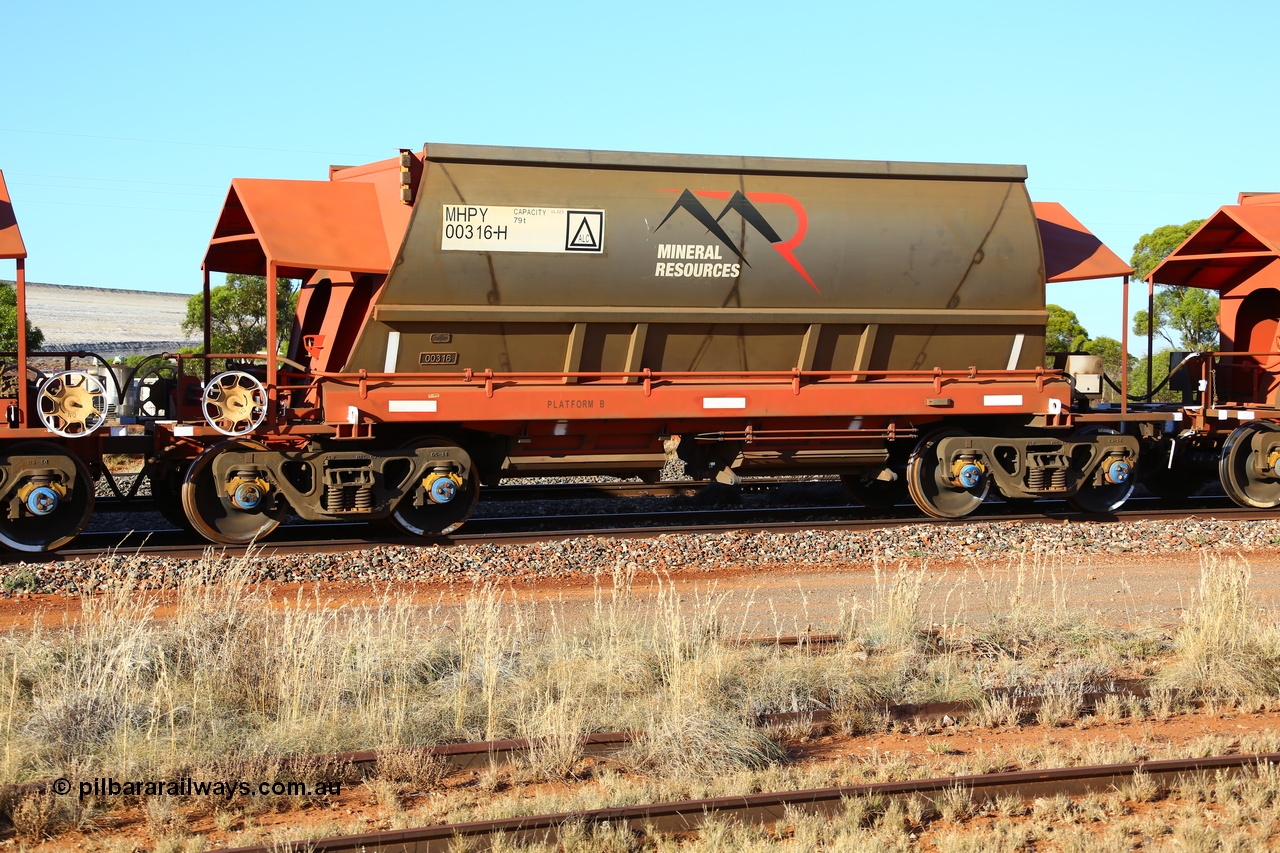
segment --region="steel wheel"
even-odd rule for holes
[[[939,442],[948,437],[968,435],[960,430],[942,430],[923,437],[910,454],[907,465],[906,478],[909,494],[918,507],[928,515],[939,518],[961,518],[973,512],[984,500],[990,488],[990,478],[984,475],[973,488],[964,488],[951,482],[939,461],[936,450]]]
[[[1226,494],[1240,506],[1260,508],[1273,508],[1280,505],[1280,479],[1260,474],[1257,470],[1253,440],[1256,435],[1264,431],[1274,431],[1276,426],[1265,423],[1255,423],[1238,427],[1231,433],[1223,446],[1219,464],[1219,475]]]
[[[233,501],[227,490],[227,483],[220,482],[214,473],[213,464],[217,457],[228,451],[246,452],[267,450],[264,446],[255,442],[230,440],[208,448],[194,460],[183,479],[181,490],[182,506],[191,528],[211,541],[223,544],[246,544],[265,537],[275,529],[288,511],[288,505],[276,496],[270,494],[258,509],[251,510],[240,509]]]
[[[153,460],[147,474],[153,502],[157,511],[170,523],[184,530],[193,530],[192,526],[183,509],[182,494],[184,475],[191,462],[188,458],[171,456],[167,453],[162,453],[159,457]]]
[[[61,447],[50,442],[36,441],[16,445],[0,461],[4,469],[3,503],[8,507],[16,498],[19,517],[11,519],[9,511],[0,510],[0,543],[14,550],[29,553],[38,553],[54,550],[68,543],[81,532],[91,516],[94,504],[93,478],[84,462]],[[57,473],[48,479],[25,476],[10,480],[12,473],[10,466],[20,457],[34,457],[59,460],[60,467],[69,467],[75,473],[71,478]]]
[[[50,375],[40,386],[37,397],[37,410],[39,418],[46,428],[57,435],[69,438],[86,436],[92,433],[104,423],[107,409],[107,395],[103,383],[86,372],[77,370],[67,370]]]
[[[890,481],[877,479],[855,474],[841,475],[840,479],[845,492],[855,502],[870,509],[882,510],[891,508],[898,504],[910,499],[907,486],[899,471],[899,479]]]
[[[399,501],[392,513],[391,520],[400,531],[413,536],[434,537],[444,536],[456,530],[469,518],[478,502],[480,485],[477,467],[473,460],[468,477],[456,491],[455,496],[446,503],[436,503],[425,498],[423,484],[414,484]],[[414,443],[412,447],[435,446],[457,446],[452,442],[442,439],[427,438]],[[415,500],[420,500],[421,506],[415,506]]]
[[[1134,490],[1137,480],[1135,472],[1129,471],[1126,479],[1122,482],[1116,483],[1105,481],[1101,484],[1093,482],[1092,478],[1081,486],[1077,492],[1067,499],[1068,503],[1083,513],[1102,514],[1113,512],[1126,502]],[[1118,434],[1115,430],[1107,429],[1088,428],[1077,434],[1103,434],[1114,435]]]

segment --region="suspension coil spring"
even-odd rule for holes
[[[1051,480],[1051,489],[1055,491],[1065,491],[1067,487],[1067,470],[1063,468],[1053,469]]]
[[[1045,486],[1047,473],[1045,468],[1041,467],[1030,468],[1027,474],[1027,486],[1029,490],[1038,491],[1044,490]]]
[[[352,500],[351,507],[357,510],[368,511],[372,509],[374,501],[372,488],[366,484],[355,489],[354,495]]]
[[[325,490],[323,498],[323,503],[324,507],[327,512],[338,512],[346,510],[349,506],[347,489],[343,485],[330,484],[325,486]]]

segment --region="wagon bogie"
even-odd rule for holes
[[[410,447],[390,448],[365,445],[347,449],[316,446],[301,449],[271,448],[255,442],[232,440],[210,447],[198,455],[183,479],[182,500],[187,519],[197,531],[214,541],[239,544],[267,536],[289,511],[308,521],[344,520],[373,521],[391,518],[422,536],[436,517],[447,518],[435,535],[464,521],[478,494],[478,477],[467,451],[444,439],[417,441]]]
[[[65,447],[48,441],[21,441],[4,449],[0,456],[0,543],[16,551],[36,553],[57,549],[77,536],[89,521],[94,505],[94,478],[85,462]]]

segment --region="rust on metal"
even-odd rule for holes
[[[417,749],[421,754],[439,759],[455,770],[505,763],[537,747],[542,740],[521,738],[427,746]],[[894,704],[883,703],[863,709],[881,715],[894,722],[931,723],[948,717],[960,718],[975,711],[983,701],[970,701]],[[284,761],[285,768],[296,766],[307,768],[373,765],[379,760],[380,750],[361,750],[325,755],[300,757]],[[811,725],[816,732],[833,725],[834,715],[829,709],[761,714],[756,721],[761,726],[779,728],[797,725]],[[592,732],[581,737],[580,748],[583,755],[598,757],[614,755],[635,741],[637,732]],[[1082,711],[1091,711],[1108,697],[1149,697],[1149,685],[1143,680],[1118,679],[1109,682],[1110,690],[1084,692],[1080,697]],[[801,636],[739,638],[735,644],[768,646],[776,643],[818,649],[844,641],[842,635],[814,635],[810,638]],[[1043,697],[1002,688],[991,691],[986,698],[993,700],[1008,699],[1019,713],[1031,716],[1042,707]]]
[[[1077,795],[1114,789],[1132,780],[1135,773],[1143,772],[1158,785],[1172,785],[1193,774],[1234,774],[1251,767],[1280,764],[1280,753],[1260,754],[1157,761],[947,777],[901,782],[886,782],[776,793],[765,793],[572,812],[387,831],[285,844],[225,849],[217,853],[266,853],[270,851],[313,851],[317,853],[343,853],[359,851],[410,851],[422,853],[451,850],[466,842],[471,850],[491,845],[493,837],[501,835],[513,843],[553,842],[566,824],[624,826],[636,831],[676,832],[694,830],[708,817],[769,825],[783,819],[786,811],[830,816],[839,813],[849,798],[877,796],[893,798],[916,797],[935,802],[956,789],[967,791],[977,804],[1011,796],[1027,799],[1058,794]]]

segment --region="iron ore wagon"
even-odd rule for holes
[[[1050,371],[1045,366],[1045,282],[1120,275],[1130,270],[1058,205],[1032,205],[1022,167],[670,155],[432,145],[378,163],[331,168],[328,181],[233,179],[203,262],[205,303],[215,271],[302,280],[294,328],[278,329],[276,301],[267,299],[268,353],[208,353],[196,356],[163,355],[131,376],[118,419],[103,412],[101,381],[73,370],[39,378],[31,395],[8,394],[9,428],[0,440],[0,542],[28,552],[59,547],[81,530],[92,511],[92,481],[106,452],[144,452],[158,507],[214,542],[243,543],[267,535],[288,512],[306,519],[389,519],[408,534],[438,537],[466,521],[481,490],[505,477],[598,474],[657,478],[673,439],[690,474],[726,482],[757,474],[837,474],[864,503],[882,503],[905,493],[932,517],[964,517],[989,495],[1066,498],[1088,511],[1110,511],[1132,491],[1142,432],[1125,429],[1127,414],[1098,407],[1102,367],[1089,357]]]

